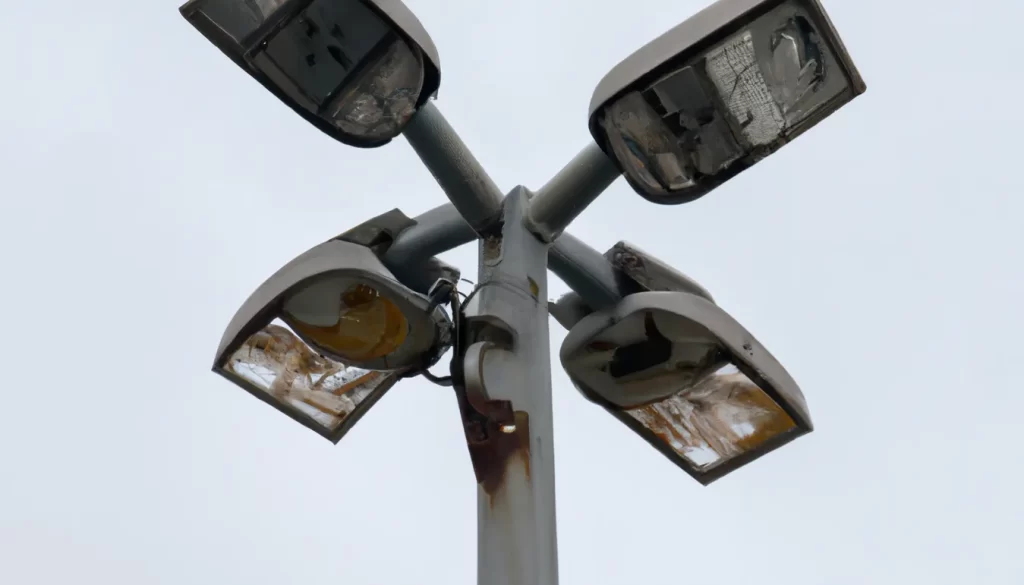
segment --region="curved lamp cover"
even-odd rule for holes
[[[714,302],[710,292],[694,280],[663,261],[627,241],[620,241],[604,254],[615,270],[634,282],[646,291],[668,291],[685,292],[699,296]]]
[[[451,322],[441,308],[432,309],[427,299],[398,283],[370,249],[348,241],[333,240],[312,249],[290,262],[260,286],[238,310],[225,332],[216,355],[214,371],[323,436],[336,443],[401,376],[434,364],[450,346]]]
[[[621,169],[636,192],[656,204],[678,204],[693,201],[775,151],[867,89],[819,0],[720,0],[632,54],[610,71],[595,89],[590,106],[590,129],[596,141]]]
[[[420,22],[400,0],[190,0],[179,10],[192,24],[229,57],[305,119],[343,143],[363,147],[382,146],[400,133],[420,105],[436,93],[440,80],[438,52]]]
[[[584,396],[608,410],[684,470],[705,485],[813,429],[804,397],[794,381],[776,359],[733,318],[706,298],[682,292],[646,292],[629,295],[613,309],[595,312],[579,321],[568,334],[561,348],[561,361],[570,378]]]

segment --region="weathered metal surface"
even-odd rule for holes
[[[467,438],[471,458],[478,483],[491,498],[490,502],[493,506],[493,496],[503,488],[509,464],[517,460],[525,467],[527,480],[530,476],[529,414],[524,411],[512,412],[512,417],[505,418],[505,422],[499,422],[494,419],[488,419],[485,427],[481,428],[478,422],[474,421],[467,425]]]
[[[643,290],[652,291],[679,291],[697,295],[710,301],[714,302],[713,297],[704,287],[689,277],[675,269],[666,263],[628,242],[620,241],[604,254],[615,270],[635,283]]]
[[[490,352],[501,352],[510,356],[511,342],[489,341],[477,341],[468,347],[463,357],[463,371],[460,390],[464,397],[461,402],[464,425],[471,458],[478,482],[491,498],[488,502],[493,503],[493,495],[502,488],[506,477],[506,471],[514,458],[523,462],[528,480],[530,465],[530,439],[529,416],[527,412],[514,410],[511,401],[491,399],[488,394],[485,373],[485,360]],[[491,326],[486,329],[476,331],[474,335],[509,340],[504,333]]]
[[[465,318],[460,329],[465,345],[460,343],[463,387],[460,402],[463,412],[468,446],[479,486],[478,583],[489,585],[557,585],[557,551],[555,531],[554,460],[550,384],[550,359],[548,331],[546,262],[548,245],[529,232],[524,220],[530,193],[519,187],[506,198],[501,237],[481,244],[480,283],[465,305]]]

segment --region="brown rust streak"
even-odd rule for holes
[[[528,413],[516,410],[511,417],[506,416],[507,422],[515,425],[515,432],[505,433],[501,431],[502,422],[492,417],[487,418],[485,436],[478,435],[479,440],[472,440],[467,432],[470,454],[478,482],[491,499],[504,487],[509,466],[516,459],[521,460],[525,468],[526,478],[530,479],[530,434]]]

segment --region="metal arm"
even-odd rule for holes
[[[549,250],[549,267],[554,272],[594,310],[602,309],[615,304],[628,293],[637,292],[629,287],[629,282],[619,277],[605,256],[584,242],[565,232],[555,242]]]
[[[477,239],[477,233],[462,217],[451,203],[433,209],[415,218],[416,225],[403,231],[383,256],[384,264],[402,281],[408,283],[413,281],[427,259]],[[583,299],[589,307],[596,310],[613,304],[630,292],[635,292],[628,288],[629,283],[619,278],[604,255],[570,234],[564,232],[549,248],[549,268]]]
[[[553,242],[569,224],[590,204],[620,176],[621,172],[596,144],[592,142],[571,160],[561,171],[539,190],[532,200],[527,220],[529,229],[544,241]]]
[[[434,208],[414,218],[415,225],[401,232],[384,257],[386,263],[400,265],[409,265],[419,263],[425,258],[435,256],[470,242],[477,238],[477,233],[466,221],[450,202]]]
[[[447,195],[459,213],[474,230],[479,231],[489,226],[501,213],[503,194],[482,167],[433,103],[429,100],[420,108],[403,132],[405,137]]]

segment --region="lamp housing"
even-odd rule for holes
[[[589,126],[594,139],[623,172],[632,188],[647,200],[661,204],[682,204],[699,198],[777,150],[865,91],[865,84],[819,0],[720,0],[646,45],[614,67],[596,87],[590,104]]]
[[[581,319],[569,332],[560,350],[561,363],[575,386],[589,400],[600,405],[702,484],[708,484],[814,429],[801,390],[779,362],[739,323],[710,300],[685,292],[645,292],[629,295],[612,308],[593,313]]]
[[[437,93],[440,81],[439,57],[435,45],[416,16],[399,0],[190,0],[179,9],[183,16],[222,52],[307,121],[339,141],[357,147],[379,147],[400,134],[420,106]]]
[[[243,304],[227,327],[216,353],[213,370],[232,382],[335,443],[402,377],[414,375],[436,363],[451,344],[452,324],[444,310],[396,280],[370,248],[344,239],[335,239],[315,247],[291,261],[261,285]],[[374,231],[365,228],[350,231],[354,237]]]

